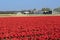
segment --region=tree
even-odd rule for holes
[[[41,11],[53,11],[49,8],[42,8]]]
[[[60,7],[56,8],[52,11],[59,12],[60,12]]]

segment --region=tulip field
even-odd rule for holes
[[[26,17],[28,16],[24,17],[0,17],[0,40],[60,40],[60,16],[34,16]]]

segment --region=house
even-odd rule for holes
[[[43,14],[43,11],[39,10],[38,11],[37,9],[36,14]]]
[[[30,10],[24,10],[20,12],[23,14],[30,14]]]
[[[52,14],[52,11],[43,11],[43,14]]]
[[[43,14],[43,11],[39,10],[33,10],[33,13],[36,14]]]
[[[30,12],[29,11],[25,11],[24,14],[29,14]]]

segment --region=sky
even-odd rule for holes
[[[0,11],[9,11],[16,10],[14,11],[19,10],[28,9],[32,9],[36,8],[37,9],[45,8],[49,8],[53,9],[59,7],[60,7],[60,0],[0,0]]]

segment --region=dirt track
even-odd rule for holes
[[[0,14],[0,17],[24,17],[28,16],[26,17],[35,16],[60,16],[60,14],[45,14],[47,15],[43,14],[29,14],[31,15],[27,14],[18,14],[20,15],[14,14]]]

